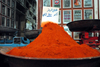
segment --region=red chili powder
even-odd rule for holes
[[[63,27],[61,27],[57,24],[53,23],[48,22],[50,23],[48,23],[43,27],[42,32],[35,40],[28,45],[24,47],[20,48],[14,48],[10,51],[6,53],[9,54],[19,56],[28,57],[43,58],[76,58],[89,57],[100,56],[100,54],[96,49],[92,49],[92,48],[85,44],[80,45],[73,40],[67,33],[68,32],[64,31]]]

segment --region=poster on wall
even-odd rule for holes
[[[93,9],[87,9],[85,10],[84,11],[84,19],[93,19]]]
[[[71,8],[71,0],[63,0],[63,8]]]
[[[53,7],[57,7],[60,8],[61,6],[61,0],[52,0],[53,2]]]
[[[80,36],[81,32],[74,32],[74,38],[75,40],[79,40],[80,39],[79,34]]]
[[[92,0],[84,0],[84,7],[92,7]]]
[[[67,23],[71,22],[71,10],[64,10],[63,13],[63,24],[67,24]]]
[[[61,24],[61,11],[59,11],[58,23],[59,24]]]
[[[43,6],[45,6],[50,7],[51,5],[51,0],[43,0]]]
[[[74,16],[72,17],[74,17],[74,21],[81,20],[82,20],[82,10],[75,10],[73,11],[74,13],[73,12]]]
[[[66,32],[72,37],[72,33],[69,29],[68,26],[64,25],[63,27]]]
[[[81,8],[82,6],[82,0],[73,0],[73,7],[76,8]]]

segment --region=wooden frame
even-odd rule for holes
[[[91,0],[84,0],[84,6],[85,8],[92,7],[93,7],[93,1]],[[86,7],[86,3],[87,1],[87,5]],[[89,5],[90,2],[91,5]]]
[[[66,0],[68,1],[70,1],[70,3],[69,3],[67,2],[66,5],[69,5],[70,4],[70,6],[69,7],[65,7],[65,1],[65,0],[63,0],[63,8],[71,8],[71,1],[72,0]]]
[[[73,0],[73,8],[82,8],[82,0]]]
[[[74,39],[76,40],[80,40],[79,35],[81,32],[73,32],[74,34]]]
[[[84,19],[86,19],[85,14],[87,13],[89,16],[87,17],[87,19],[93,19],[93,9],[84,9]],[[85,12],[87,10],[87,12]],[[92,11],[91,13],[90,11]],[[89,10],[91,10],[89,11]],[[89,12],[90,12],[90,13]]]
[[[73,21],[82,20],[82,9],[73,10]],[[79,11],[81,11],[81,13],[79,14]],[[77,19],[74,19],[76,17]],[[77,11],[77,12],[74,12]],[[76,14],[75,14],[76,13]],[[76,16],[75,16],[76,15]],[[80,18],[80,19],[79,19]]]
[[[63,24],[66,24],[72,21],[72,19],[71,18],[72,18],[71,14],[72,16],[72,11],[70,10],[63,10]],[[68,15],[66,16],[67,22],[64,21],[64,17],[65,19],[64,15]],[[68,11],[66,12],[70,14],[65,14],[64,11]],[[69,20],[68,21],[69,18],[71,19]],[[70,17],[69,17],[69,16],[70,16]]]
[[[43,6],[46,6],[46,7],[51,7],[51,0],[43,0]],[[46,5],[44,5],[44,2],[48,3]],[[49,5],[48,5],[49,4]]]
[[[56,0],[52,0],[52,6],[55,7],[54,5],[54,1]],[[59,4],[60,2],[60,7],[57,8],[61,8],[61,0],[58,1],[60,1]]]

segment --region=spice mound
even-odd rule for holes
[[[7,52],[7,54],[9,54],[17,56],[29,57],[40,58],[76,58],[91,57],[100,56],[100,54],[96,49],[92,49],[92,48],[85,44],[82,44],[80,45],[74,41],[66,31],[64,31],[64,28],[59,26],[58,24],[52,23],[50,22],[45,25],[44,26],[42,30],[42,33],[32,42],[28,45],[24,47],[20,48],[16,48],[16,47],[11,50],[12,51]]]

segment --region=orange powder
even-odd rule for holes
[[[10,51],[6,53],[9,54],[19,56],[28,57],[43,58],[76,58],[89,57],[100,56],[100,54],[96,49],[92,49],[92,48],[85,44],[80,45],[73,40],[66,32],[67,31],[64,31],[63,27],[61,27],[57,24],[49,22],[48,24],[47,22],[46,26],[45,24],[42,30],[42,32],[35,40],[25,47],[19,48],[14,48]]]

